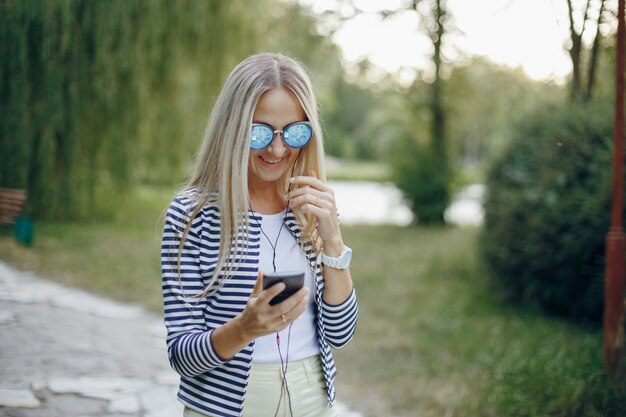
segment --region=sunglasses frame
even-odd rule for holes
[[[273,132],[271,140],[263,147],[258,149],[250,147],[251,150],[258,151],[265,149],[270,146],[274,139],[276,134],[280,133],[281,138],[284,144],[289,147],[295,149],[299,149],[305,147],[310,141],[313,135],[313,128],[310,122],[306,121],[299,121],[290,124],[281,129],[274,130],[272,126],[265,123],[252,123],[250,130],[252,134],[252,129],[256,126],[261,126],[266,127]],[[302,145],[298,146],[293,146],[289,144],[285,138],[284,134],[289,128],[301,124],[307,126],[309,129],[311,134],[307,142]],[[250,146],[252,142],[250,139]]]

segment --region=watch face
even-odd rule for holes
[[[340,260],[342,266],[348,266],[350,263],[352,255],[352,250],[349,248],[347,248]]]

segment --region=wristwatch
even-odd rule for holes
[[[347,269],[350,264],[352,255],[352,249],[344,245],[342,252],[338,257],[333,257],[327,256],[322,250],[321,255],[321,260],[324,265],[336,269]]]

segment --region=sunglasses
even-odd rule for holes
[[[253,123],[251,129],[250,150],[261,150],[269,146],[272,142],[276,134],[280,133],[285,144],[292,148],[301,148],[307,145],[311,138],[313,133],[311,124],[308,122],[297,122],[286,126],[281,130],[274,130],[271,126],[260,123]]]

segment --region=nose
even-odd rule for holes
[[[284,142],[282,135],[283,135],[283,130],[278,130],[274,132],[274,136],[272,141],[268,148],[268,151],[277,156],[281,156],[285,154],[287,147]]]

